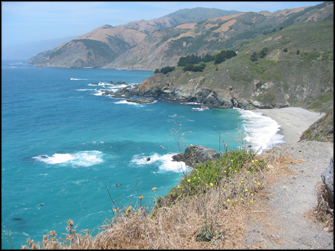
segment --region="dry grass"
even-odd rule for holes
[[[278,178],[292,174],[287,165],[302,162],[299,160],[295,160],[287,156],[282,155],[275,157],[268,152],[256,157],[254,161],[264,159],[269,166],[264,169],[259,168],[256,172],[252,173],[245,169],[227,178],[222,179],[220,183],[207,187],[205,191],[191,196],[182,196],[168,207],[164,206],[154,208],[149,214],[141,207],[122,211],[115,211],[114,218],[106,220],[99,233],[93,237],[88,230],[78,234],[74,231],[73,222],[69,219],[67,229],[68,233],[65,239],[58,238],[53,230],[43,237],[43,241],[38,245],[28,239],[27,242],[32,249],[122,249],[234,249],[241,248],[241,242],[243,241],[249,219],[253,218],[263,222],[271,229],[271,225],[266,217],[267,207],[265,201],[268,195],[264,188],[278,181]],[[262,244],[256,242],[252,248],[262,248]],[[273,241],[277,242],[276,236],[272,236]],[[27,250],[29,246],[23,246]]]
[[[317,201],[317,205],[306,213],[304,216],[308,219],[312,220],[323,228],[327,228],[328,233],[329,232],[333,232],[334,216],[334,204],[333,199],[331,195],[328,191],[325,184],[321,181],[319,181],[316,187]]]

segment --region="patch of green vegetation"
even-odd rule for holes
[[[175,67],[165,66],[167,67],[163,67],[161,70],[157,69],[154,71],[154,74],[161,73],[166,74],[170,72],[174,71]],[[168,75],[167,76],[168,78]]]
[[[275,106],[275,103],[276,95],[271,91],[268,92],[264,94],[261,94],[257,96],[258,101],[262,102],[263,103],[268,105]]]
[[[179,55],[184,53],[181,52],[184,52],[185,54],[184,41],[187,45],[188,44],[192,42],[193,42],[194,38],[190,36],[186,37],[183,37],[179,39],[170,41],[168,45],[169,45],[169,49],[164,53],[168,56]]]
[[[206,64],[202,62],[203,63],[201,63],[197,65],[189,64],[183,67],[183,71],[186,72],[186,71],[201,72],[205,69],[206,65]]]
[[[87,50],[91,50],[98,55],[107,60],[111,60],[115,58],[116,57],[116,53],[112,51],[108,45],[107,44],[100,41],[88,39],[75,39],[71,41],[78,42],[80,42],[84,44],[85,45]],[[122,43],[122,39],[118,42]]]
[[[327,92],[326,93],[325,95],[321,95],[314,99],[312,99],[313,101],[306,107],[309,109],[318,111],[319,110],[328,102],[332,100],[333,100],[333,91],[331,90]]]
[[[321,53],[322,52],[316,51],[303,51],[305,52],[301,52],[300,54],[303,59],[308,60],[316,60],[320,57]]]
[[[184,176],[181,182],[175,187],[170,190],[169,194],[159,198],[160,203],[158,204],[163,205],[168,199],[168,205],[172,204],[174,200],[178,199],[181,195],[186,196],[192,196],[206,191],[207,188],[213,186],[220,184],[221,181],[245,170],[249,173],[254,173],[258,170],[266,167],[264,160],[255,161],[256,152],[252,150],[240,149],[226,151],[221,158],[215,161],[208,161],[195,166],[189,174]]]
[[[50,59],[59,55],[66,51],[67,47],[66,45],[68,44],[66,44],[59,49],[55,51],[52,51],[46,55],[49,56],[49,60]]]

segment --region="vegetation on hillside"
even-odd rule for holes
[[[326,113],[325,115],[313,124],[305,131],[303,133],[300,137],[300,140],[311,141],[332,142],[334,142],[334,118],[333,101],[330,102],[326,104],[328,106],[325,111]]]

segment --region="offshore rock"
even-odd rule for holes
[[[124,82],[126,81],[119,81],[115,83],[112,81],[110,81],[109,84],[115,85],[128,84],[126,83]]]
[[[218,153],[213,149],[209,148],[200,145],[196,145],[194,146],[190,146],[185,149],[185,153],[180,153],[182,154],[175,155],[172,157],[174,161],[182,161],[187,165],[193,167],[200,164],[209,161],[207,160],[213,161],[220,158],[220,154]]]

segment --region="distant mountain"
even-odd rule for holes
[[[173,19],[175,23],[181,24],[184,23],[190,23],[199,22],[204,20],[213,18],[217,17],[221,17],[230,15],[242,13],[243,12],[238,11],[234,11],[234,10],[230,11],[213,8],[208,8],[198,7],[196,8],[179,10],[173,13],[169,14],[163,17],[169,17]]]
[[[181,13],[182,17],[178,18],[178,14],[173,13],[168,16],[148,21],[134,21],[123,25],[119,25],[114,27],[109,25],[104,25],[82,36],[67,42],[62,47],[57,47],[52,50],[40,53],[27,61],[30,63],[46,67],[73,67],[77,68],[86,67],[101,67],[112,61],[133,47],[151,33],[158,30],[170,28],[183,22],[192,22],[206,19],[237,12],[238,11],[226,11],[210,8],[196,8],[177,11]]]
[[[50,50],[73,38],[78,37],[76,36],[70,36],[68,37],[56,39],[46,40],[31,42],[15,45],[2,48],[2,59],[26,60],[34,56],[39,53],[49,50]]]
[[[127,69],[152,70],[166,66],[175,66],[181,56],[193,54],[200,55],[207,53],[213,53],[218,50],[229,49],[239,50],[241,46],[249,40],[287,27],[294,24],[324,20],[331,20],[333,16],[333,2],[328,2],[315,6],[285,10],[277,14],[248,12],[242,13],[235,11],[225,11],[207,8],[197,8],[180,10],[164,17],[148,21],[136,21],[123,25],[114,26],[104,25],[86,34],[71,40],[49,51],[41,53],[27,61],[42,67],[73,67],[77,68],[88,67],[118,68]]]

